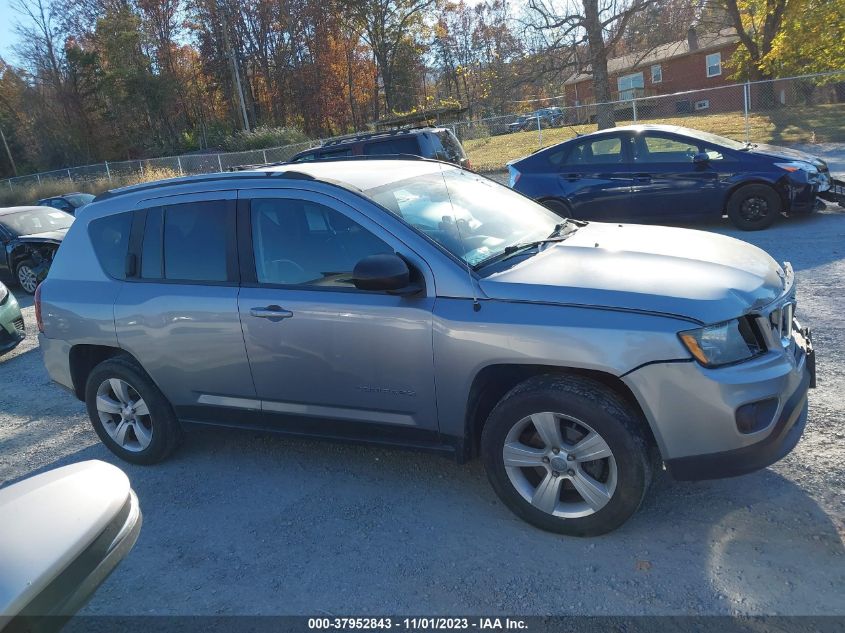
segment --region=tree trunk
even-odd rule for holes
[[[584,24],[588,41],[590,61],[591,65],[596,106],[596,122],[599,130],[615,127],[614,107],[611,103],[611,95],[607,65],[607,51],[603,37],[603,31],[599,11],[598,0],[584,0]]]

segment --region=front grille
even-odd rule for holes
[[[787,348],[791,343],[796,302],[790,298],[773,308],[768,314],[764,316],[774,340],[779,340],[783,348]]]

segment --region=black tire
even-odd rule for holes
[[[780,196],[772,187],[762,184],[749,184],[738,188],[730,197],[727,204],[727,214],[732,223],[739,229],[748,231],[765,229],[772,225],[780,215],[782,208],[782,202]]]
[[[87,410],[91,421],[97,434],[105,445],[117,456],[130,463],[147,465],[162,461],[175,449],[181,437],[181,428],[169,402],[149,377],[131,358],[120,356],[102,362],[94,368],[87,379],[85,393]],[[115,441],[106,429],[97,406],[98,390],[102,384],[111,379],[117,379],[125,382],[146,404],[150,414],[144,417],[145,427],[151,428],[151,438],[147,447],[140,450],[128,450]]]
[[[641,505],[652,479],[653,470],[650,450],[640,414],[613,391],[598,381],[578,376],[545,375],[528,379],[507,393],[490,414],[482,433],[481,452],[487,475],[496,493],[508,508],[524,520],[541,529],[573,536],[596,536],[616,529],[632,516]],[[588,515],[572,518],[556,516],[537,507],[522,495],[509,476],[505,466],[503,453],[506,439],[529,415],[550,411],[578,421],[561,420],[574,428],[584,424],[597,433],[612,453],[608,460],[577,462],[575,468],[582,468],[582,463],[598,465],[607,469],[610,461],[615,460],[615,486],[604,506]],[[570,477],[564,476],[557,492],[556,504],[561,501],[561,496],[586,503],[586,498],[578,493]],[[520,473],[533,470],[538,480],[553,476],[554,461],[561,457],[557,455],[538,468],[519,469]]]
[[[572,218],[572,211],[568,204],[558,199],[549,199],[541,202],[542,205],[562,218]]]
[[[27,294],[34,294],[37,283],[33,270],[36,265],[32,260],[27,259],[18,263],[15,268],[16,279],[20,288]],[[33,282],[35,285],[31,285]]]

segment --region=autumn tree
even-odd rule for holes
[[[553,0],[529,0],[528,5],[535,18],[533,25],[536,29],[552,32],[556,42],[569,44],[574,56],[582,46],[587,49],[588,66],[582,70],[591,74],[597,106],[596,120],[599,130],[615,126],[615,120],[608,70],[607,62],[615,46],[625,33],[628,21],[651,4],[652,0],[562,0],[561,4]]]

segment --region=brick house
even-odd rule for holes
[[[608,60],[612,100],[620,102],[614,107],[621,117],[633,110],[629,100],[694,90],[704,90],[734,84],[729,78],[725,64],[738,46],[739,38],[732,28],[720,32],[700,35],[691,26],[686,39],[658,46],[646,52],[630,54]],[[742,109],[743,92],[741,87],[708,91],[702,94],[637,101],[641,115],[671,116],[699,111],[721,112]],[[590,73],[577,73],[564,82],[564,102],[561,106],[575,106],[569,113],[570,121],[587,122],[595,116],[593,81]]]

